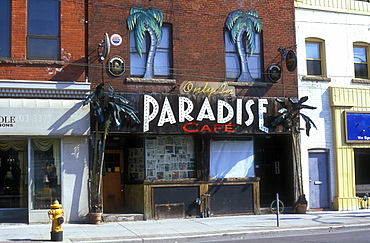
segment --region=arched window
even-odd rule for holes
[[[368,79],[369,79],[369,44],[360,42],[355,42],[353,45],[354,68],[354,74],[355,78]]]
[[[305,42],[306,50],[306,61],[307,75],[318,76],[322,76],[326,75],[325,70],[325,55],[324,44],[325,44],[324,40],[323,40],[316,38],[307,38]]]

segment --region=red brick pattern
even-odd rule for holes
[[[34,62],[31,60],[26,60],[27,52],[26,48],[27,26],[27,0],[12,1],[11,28],[11,56],[10,60],[0,60],[0,79],[18,80],[65,81],[85,81],[85,22],[85,5],[80,1],[60,1],[61,11],[61,32],[60,36],[61,44],[61,60],[62,64],[55,65],[55,62],[41,61],[43,62]]]
[[[277,51],[279,47],[289,47],[295,45],[294,0],[252,0],[248,1],[240,0],[215,0],[211,1],[199,0],[188,1],[182,0],[165,0],[161,1],[151,0],[134,1],[130,0],[125,1],[109,0],[91,0],[89,4],[89,58],[90,62],[89,81],[96,85],[103,81],[112,84],[116,90],[132,92],[169,92],[174,85],[139,83],[127,83],[125,78],[130,77],[129,68],[129,34],[126,22],[131,7],[139,6],[145,9],[152,7],[162,11],[164,18],[164,22],[172,24],[173,30],[173,58],[174,78],[177,82],[177,86],[186,81],[205,81],[212,82],[225,80],[225,61],[223,32],[227,15],[232,11],[237,9],[257,11],[263,25],[263,66],[265,71],[270,64],[279,64],[283,69],[283,77],[278,83],[273,84],[264,76],[264,80],[268,85],[264,87],[245,87],[237,88],[238,95],[276,97],[297,96],[297,79],[296,72],[288,72]],[[120,56],[124,59],[127,70],[122,77],[111,77],[104,67],[107,59],[102,62],[98,58],[97,47],[105,32],[109,34],[120,34],[124,40],[121,46],[112,46],[109,57],[116,55]]]

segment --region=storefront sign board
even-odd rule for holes
[[[370,112],[345,112],[346,134],[346,142],[349,143],[370,143]]]
[[[244,134],[245,133],[271,133],[282,132],[282,127],[273,127],[269,124],[279,113],[277,112],[281,107],[279,103],[273,98],[235,97],[230,97],[199,95],[144,94],[125,94],[124,97],[131,101],[132,105],[138,112],[138,116],[141,121],[141,125],[135,125],[128,120],[125,126],[121,127],[121,131],[130,132],[159,133],[177,133],[184,134],[207,133]]]
[[[82,107],[82,101],[76,100],[60,100],[38,99],[0,99],[0,133],[4,135],[88,135],[90,131],[90,119],[89,106]]]

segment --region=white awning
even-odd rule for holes
[[[89,116],[90,107],[88,106],[82,107],[82,100],[69,100],[47,99],[15,99],[0,99],[0,134],[3,135],[90,135],[90,114]]]

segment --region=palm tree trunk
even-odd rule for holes
[[[91,164],[92,170],[91,179],[91,183],[90,202],[91,200],[90,210],[94,213],[96,209],[96,205],[99,203],[95,200],[97,200],[97,194],[98,196],[97,189],[97,179],[98,181],[97,174],[98,152],[98,141],[99,135],[98,130],[99,126],[97,121],[96,120],[95,127],[95,131],[94,148],[92,166]]]
[[[105,121],[104,133],[103,136],[101,151],[100,158],[100,160],[99,177],[98,183],[97,198],[99,202],[100,205],[102,205],[102,200],[103,202],[102,195],[102,188],[101,190],[102,184],[102,180],[104,164],[105,149],[107,136],[108,135],[111,122],[110,118]],[[103,209],[102,210],[103,212]]]
[[[154,60],[156,53],[158,42],[156,37],[152,29],[153,28],[148,27],[147,29],[150,35],[151,40],[149,53],[148,54],[145,73],[143,78],[150,78],[150,79],[154,78]]]
[[[241,73],[237,80],[240,81],[254,81],[253,77],[251,75],[249,70],[248,63],[247,55],[246,51],[244,47],[243,38],[243,34],[245,33],[245,29],[241,29],[238,34],[237,39],[237,47],[240,59]]]
[[[299,197],[303,195],[303,187],[302,172],[301,159],[300,148],[299,133],[293,130],[291,133],[292,137],[293,155],[294,164],[295,170],[295,174],[294,189],[295,187],[294,194],[294,200],[296,203],[299,198]]]

